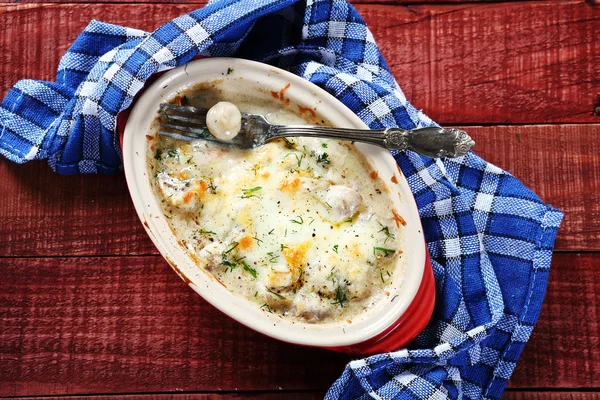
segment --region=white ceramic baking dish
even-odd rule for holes
[[[407,223],[403,228],[405,240],[404,254],[405,275],[396,274],[401,281],[390,285],[398,288],[382,304],[351,323],[324,324],[292,323],[272,314],[264,312],[247,300],[230,292],[207,273],[198,267],[179,244],[171,230],[151,187],[148,175],[146,135],[151,132],[151,125],[156,116],[160,103],[174,97],[182,90],[199,83],[220,80],[239,89],[261,93],[278,92],[289,83],[285,96],[293,104],[312,109],[334,126],[367,129],[366,125],[351,111],[334,97],[306,80],[283,70],[262,63],[232,58],[206,58],[193,61],[184,66],[169,71],[161,76],[145,89],[134,105],[122,132],[122,144],[125,175],[135,208],[148,234],[162,255],[189,286],[215,307],[246,326],[271,337],[292,343],[363,354],[397,349],[411,340],[425,327],[432,313],[435,290],[416,204],[406,181],[389,152],[376,146],[357,143],[357,146],[392,192],[394,207]]]

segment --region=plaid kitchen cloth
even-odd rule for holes
[[[117,113],[129,107],[135,95],[151,75],[183,64],[198,56],[234,56],[269,63],[288,70],[320,86],[344,103],[372,128],[397,126],[409,129],[435,124],[407,101],[390,72],[370,32],[356,10],[344,0],[275,1],[271,0],[222,0],[168,22],[153,33],[92,21],[76,40],[59,64],[56,82],[21,80],[9,91],[0,108],[0,153],[19,164],[34,159],[48,159],[51,167],[60,174],[121,172],[122,168],[119,140],[115,134]],[[410,185],[418,205],[433,266],[438,297],[431,322],[407,349],[352,361],[326,394],[327,399],[499,399],[537,320],[546,289],[553,244],[563,213],[543,203],[536,195],[508,173],[472,154],[453,159],[429,159],[410,152],[393,153]]]

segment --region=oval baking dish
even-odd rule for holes
[[[357,143],[356,146],[389,189],[393,206],[406,223],[402,228],[405,242],[403,252],[404,274],[395,274],[393,290],[377,305],[350,323],[341,321],[335,323],[315,324],[285,320],[276,315],[264,312],[244,298],[234,294],[217,282],[211,274],[198,267],[178,242],[165,217],[151,186],[146,156],[147,139],[160,104],[178,95],[181,91],[204,82],[229,81],[241,90],[279,93],[285,87],[285,96],[292,104],[311,109],[334,126],[367,129],[366,125],[344,105],[328,93],[300,77],[268,65],[247,60],[228,58],[209,58],[192,61],[185,66],[167,72],[146,88],[134,105],[124,127],[122,140],[125,175],[134,206],[147,232],[162,255],[186,283],[212,305],[239,322],[261,333],[280,340],[301,345],[320,347],[357,354],[367,354],[395,350],[410,342],[426,325],[433,311],[435,286],[416,205],[407,183],[389,152],[376,146]]]

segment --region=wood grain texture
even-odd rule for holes
[[[445,4],[478,3],[484,2],[489,3],[494,3],[502,1],[514,2],[522,0],[347,0],[353,4],[372,4],[395,5]],[[103,0],[102,3],[156,3],[167,4],[180,3],[193,4],[197,6],[202,6],[206,4],[207,0],[122,0]],[[43,3],[78,3],[76,4],[90,3],[97,4],[92,0],[47,0]],[[40,3],[36,0],[4,0],[3,3]],[[527,0],[530,1],[544,1],[542,0]],[[590,3],[595,0],[589,0]]]
[[[287,400],[319,400],[323,398],[324,392],[287,392],[269,393],[264,392],[252,393],[231,393],[165,394],[139,395],[112,395],[90,396],[70,396],[69,399],[76,400],[188,400],[253,400],[257,399],[272,400],[285,398]],[[506,391],[502,397],[502,400],[593,400],[600,399],[600,392],[562,392],[540,391]],[[57,396],[49,397],[28,397],[20,398],[23,400],[65,400],[65,397]]]
[[[69,396],[68,399],[79,400],[174,400],[255,400],[259,399],[270,400],[278,400],[283,399],[288,400],[322,400],[326,391],[314,392],[316,391],[304,391],[300,392],[294,391],[288,391],[268,392],[262,391],[260,392],[246,393],[242,392],[238,393],[197,393],[189,394],[185,393],[179,394],[172,394],[166,393],[156,394],[124,395],[77,396]],[[66,400],[65,396],[53,396],[49,397],[44,397],[42,399],[55,400]],[[42,397],[25,397],[21,400],[41,400]]]
[[[13,396],[62,394],[202,391],[327,389],[343,370],[347,356],[322,350],[298,347],[273,340],[240,325],[221,314],[186,286],[160,256],[144,257],[61,258],[29,259],[0,259],[3,282],[0,301],[0,394]]]
[[[546,202],[564,211],[565,216],[558,235],[556,245],[556,250],[600,250],[600,135],[600,125],[548,125],[544,126],[516,126],[464,127],[475,138],[476,144],[475,151],[486,160],[513,174],[534,191]]]
[[[410,100],[437,121],[444,124],[462,124],[575,122],[580,123],[600,122],[600,118],[593,113],[600,90],[600,41],[594,39],[600,35],[600,7],[593,7],[581,0],[572,2],[544,2],[405,6],[358,4],[357,8],[369,25],[391,68]],[[92,18],[152,31],[162,23],[197,7],[193,4],[175,4],[164,7],[159,4],[6,4],[0,6],[0,45],[5,60],[0,67],[0,94],[5,93],[19,78],[53,79],[61,55]]]
[[[289,391],[267,392],[244,393],[205,393],[183,394],[164,394],[116,395],[84,396],[69,396],[68,399],[79,400],[254,400],[258,399],[269,400],[278,400],[282,399],[289,400],[322,400],[326,391],[316,392],[312,391],[296,392]],[[23,397],[22,400],[39,400],[43,399],[52,400],[66,400],[66,396],[52,396],[48,397]]]
[[[211,307],[184,284],[159,256],[144,257],[56,258],[0,259],[3,287],[0,295],[0,394],[14,396],[101,393],[149,393],[187,391],[195,392],[225,390],[324,390],[341,374],[348,357],[328,351],[299,347],[272,340],[238,324]],[[598,388],[597,377],[600,373],[600,320],[599,297],[596,288],[600,286],[599,254],[563,254],[555,254],[547,297],[539,322],[510,382],[511,388]]]
[[[133,208],[123,176],[61,176],[54,174],[44,162],[33,162],[23,165],[16,165],[3,159],[0,162],[0,191],[4,194],[0,205],[0,255],[9,256],[96,255],[158,254],[142,227]],[[548,125],[542,126],[467,127],[477,143],[475,150],[487,160],[511,172],[540,195],[547,202],[565,211],[567,215],[559,232],[557,250],[600,250],[600,143],[600,125]]]
[[[600,399],[600,392],[563,392],[541,391],[506,391],[502,397],[502,400],[595,400]]]
[[[545,301],[537,324],[509,383],[509,388],[591,388],[600,389],[600,311],[600,271],[598,267],[600,260],[600,253],[568,254],[554,254]]]

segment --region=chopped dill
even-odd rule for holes
[[[340,254],[338,252],[339,245],[337,244],[333,246],[333,250],[336,254]]]
[[[274,252],[267,252],[268,258],[269,256],[269,261],[270,263],[274,263],[278,261],[279,255],[275,255]]]
[[[247,189],[242,189],[243,195],[240,197],[242,198],[259,197],[252,194],[252,193],[256,192],[262,189],[262,187],[258,186],[253,188]]]
[[[299,215],[297,220],[291,219],[293,220],[289,220],[293,223],[298,224],[303,224],[304,222],[303,218],[300,216]]]
[[[217,192],[217,187],[214,183],[213,179],[210,179],[208,184],[208,188],[209,190],[212,194],[216,194]]]
[[[201,229],[200,228],[199,233],[204,234],[216,234],[216,232],[204,230],[205,229]]]
[[[246,262],[242,260],[241,263],[243,266],[244,271],[249,272],[256,280],[257,276],[257,271],[253,268],[249,266]]]
[[[170,157],[177,157],[177,159],[179,155],[177,150],[173,149],[169,149],[167,153],[167,156]]]
[[[282,300],[287,300],[287,298],[278,293],[274,292],[267,288],[266,291],[274,295],[278,298]]]
[[[344,308],[344,303],[348,301],[346,292],[345,290],[342,286],[338,284],[336,288],[336,296],[335,300],[332,304],[336,304],[340,305],[340,307]]]
[[[382,247],[374,247],[374,253],[375,255],[377,251],[383,252],[386,257],[390,255],[391,254],[393,254],[397,251],[395,250]]]
[[[285,146],[289,149],[293,149],[295,148],[297,144],[293,142],[286,138],[283,138],[284,143],[285,141]]]
[[[238,242],[234,241],[233,240],[232,245],[229,249],[224,252],[224,254],[227,254],[234,250],[239,244]]]
[[[386,237],[384,244],[389,240],[392,239],[392,240],[395,239],[395,235],[391,233],[390,234],[389,227],[387,226],[385,226],[380,223],[380,226],[382,226],[382,229],[377,232],[383,232],[383,233]]]
[[[259,308],[265,310],[270,313],[273,313],[273,311],[270,306],[266,303],[265,303]]]
[[[328,153],[322,153],[317,156],[317,162],[323,164],[323,165],[328,164],[330,164]]]

